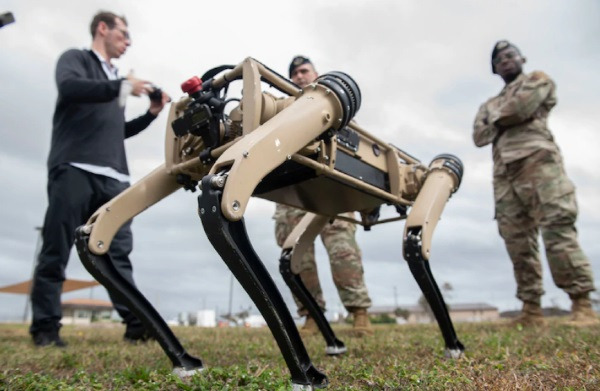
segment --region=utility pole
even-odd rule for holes
[[[35,274],[35,270],[37,265],[39,254],[41,250],[42,238],[41,232],[43,227],[38,226],[34,228],[38,232],[36,246],[34,254],[33,265],[31,276],[32,276],[29,291],[26,297],[24,312],[23,317],[23,323],[27,323],[29,312],[29,305],[32,287],[33,287],[33,282]]]
[[[233,274],[231,274],[230,283],[229,296],[229,300],[228,315],[231,319],[232,315],[232,307],[233,291],[234,279]]]

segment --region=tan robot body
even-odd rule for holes
[[[447,354],[456,358],[463,349],[455,334],[427,262],[430,256],[432,235],[448,198],[459,188],[463,165],[452,155],[439,155],[428,168],[405,152],[383,141],[351,121],[361,103],[360,89],[349,76],[339,72],[324,75],[303,90],[252,58],[247,58],[241,63],[204,80],[187,84],[189,96],[171,106],[165,140],[165,163],[99,209],[77,233],[77,249],[88,270],[114,294],[121,295],[155,336],[172,361],[177,373],[191,373],[202,368],[201,361],[188,355],[143,295],[113,274],[107,251],[116,232],[125,222],[182,187],[192,190],[201,182],[202,194],[199,198],[199,213],[209,239],[265,317],[290,369],[293,385],[300,387],[320,387],[327,384],[326,377],[312,366],[289,313],[274,284],[246,238],[242,220],[249,200],[253,196],[303,209],[309,212],[284,243],[281,264],[281,273],[296,295],[312,308],[311,297],[305,297],[303,283],[298,279],[298,260],[326,223],[333,218],[350,219],[344,212],[361,212],[361,220],[354,222],[367,226],[407,218],[403,237],[405,258],[434,310],[446,342]],[[318,324],[326,341],[328,354],[341,354],[346,350],[321,314]],[[243,94],[239,105],[225,114],[226,98],[222,89],[233,81],[242,79]],[[411,213],[378,222],[373,211],[382,204],[391,204]],[[277,98],[262,89],[262,80],[286,94],[288,98]]]

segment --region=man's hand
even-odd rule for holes
[[[133,76],[131,71],[126,78],[132,87],[131,94],[138,97],[144,94],[146,95],[153,90],[150,86],[150,82],[146,80],[139,79]]]
[[[171,99],[163,90],[162,95],[162,99],[160,100],[150,100],[150,106],[149,110],[153,115],[157,116],[167,103],[171,101]]]

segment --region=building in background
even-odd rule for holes
[[[397,323],[406,323],[410,324],[429,323],[435,321],[431,314],[420,305],[396,306],[379,306],[370,308],[370,315],[374,317],[395,318]],[[485,303],[459,303],[455,304],[448,304],[449,311],[451,319],[455,322],[482,322],[495,321],[500,318],[498,308]]]
[[[61,302],[61,305],[63,313],[63,317],[61,321],[62,325],[87,325],[93,322],[111,322],[112,320],[113,306],[111,302],[103,300],[93,299],[72,299]]]
[[[27,323],[30,316],[30,310],[29,308],[32,280],[28,280],[22,282],[0,287],[0,293],[4,293],[25,295],[25,305],[22,322]],[[100,285],[96,280],[85,280],[67,279],[63,282],[62,293],[65,293],[77,290],[90,288],[92,289],[96,286]],[[90,298],[91,296],[91,291],[90,292]]]
[[[195,326],[200,327],[216,327],[217,324],[216,319],[216,310],[200,310],[195,313],[196,319]]]
[[[200,311],[188,312],[181,312],[178,314],[176,322],[174,322],[171,324],[182,326],[211,327],[217,327],[216,310],[198,310]]]

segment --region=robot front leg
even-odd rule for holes
[[[290,371],[294,388],[306,390],[325,387],[328,383],[327,377],[316,369],[311,362],[292,317],[281,295],[271,277],[253,248],[248,238],[243,220],[231,221],[226,218],[221,209],[221,204],[223,191],[222,186],[211,179],[219,179],[217,175],[206,175],[202,181],[202,193],[199,197],[199,212],[202,223],[208,238],[229,268],[253,301],[266,321],[280,349]]]
[[[337,338],[330,325],[316,301],[304,284],[300,276],[300,267],[301,259],[328,221],[328,217],[307,213],[289,235],[282,247],[282,254],[280,260],[280,271],[286,283],[292,292],[300,301],[309,312],[311,317],[315,320],[327,344],[326,350],[326,354],[331,355],[339,355],[345,353],[347,349],[343,342]]]
[[[138,318],[161,346],[173,364],[173,373],[183,378],[203,370],[203,365],[201,360],[192,356],[187,353],[166,323],[157,311],[138,289],[126,280],[115,267],[109,254],[97,255],[90,252],[88,247],[89,235],[84,232],[83,227],[77,228],[75,244],[81,260],[83,264],[93,277],[103,285],[110,293],[119,297]]]
[[[75,235],[75,243],[80,259],[88,271],[112,294],[120,298],[137,317],[162,347],[174,366],[173,372],[181,377],[186,377],[203,369],[203,365],[200,359],[190,356],[184,349],[176,337],[157,311],[138,289],[126,280],[115,267],[108,251],[115,234],[123,224],[153,204],[159,201],[181,187],[172,176],[166,174],[163,165],[101,207],[90,219],[85,225],[78,228]]]

